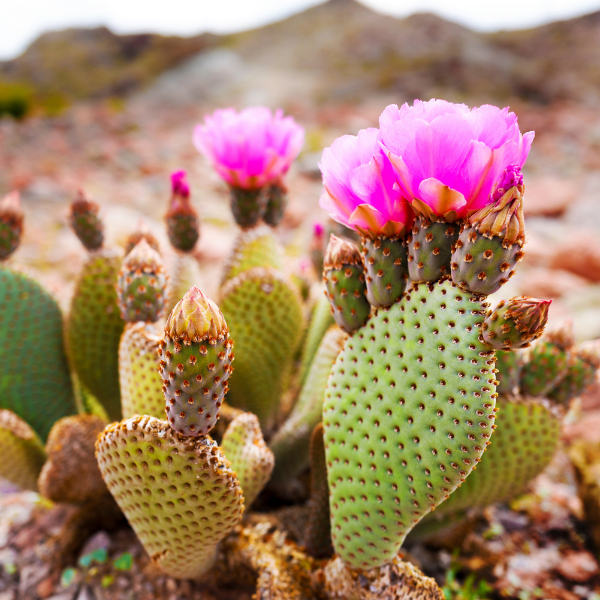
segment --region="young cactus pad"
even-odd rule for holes
[[[381,309],[348,339],[333,367],[327,387],[323,416],[332,520],[332,536],[336,552],[351,566],[361,568],[381,566],[395,557],[407,533],[426,514],[446,499],[469,474],[482,455],[492,431],[495,401],[494,354],[479,338],[487,306],[482,296],[465,292],[449,280],[431,284],[417,284],[389,309]]]
[[[164,339],[159,343],[160,373],[164,383],[163,390],[166,402],[166,414],[172,427],[182,435],[197,436],[206,434],[216,424],[224,396],[228,389],[228,379],[232,371],[233,345],[223,314],[215,303],[203,295],[199,288],[193,287],[181,299],[170,314],[165,325]]]
[[[109,489],[154,563],[164,572],[172,577],[195,579],[205,574],[212,566],[217,545],[235,526],[241,519],[244,505],[241,487],[224,454],[215,442],[208,436],[189,438],[175,433],[167,422],[145,416],[136,416],[107,427],[97,442],[97,458],[101,473]]]
[[[79,239],[86,249],[91,251],[96,250],[102,247],[104,240],[103,224],[98,215],[99,211],[99,206],[94,202],[90,200],[84,190],[80,189],[76,198],[71,205],[71,213],[69,219],[69,223]]]
[[[262,426],[266,431],[272,427],[279,410],[281,397],[291,366],[293,355],[298,345],[303,326],[303,307],[296,286],[276,270],[264,268],[254,268],[232,279],[222,288],[220,304],[230,329],[231,336],[235,341],[235,371],[231,378],[228,404],[252,412],[258,416]]]
[[[78,375],[82,384],[95,396],[105,409],[110,419],[120,419],[121,411],[118,366],[118,350],[124,322],[120,315],[115,287],[121,263],[121,253],[108,249],[103,249],[90,255],[82,270],[76,285],[67,322],[66,339],[70,360]]]
[[[235,472],[243,492],[246,510],[250,507],[269,479],[275,462],[274,456],[270,449],[265,444],[259,422],[257,417],[251,413],[243,413],[235,418],[229,425],[223,437],[221,445],[222,450],[230,461],[232,468]]]
[[[9,410],[0,409],[0,455],[3,459],[0,463],[0,476],[23,489],[37,491],[37,481],[39,474],[46,459],[46,455],[42,443],[36,434],[27,423]]]
[[[161,338],[154,324],[138,322],[127,325],[122,335],[119,350],[119,375],[123,417],[128,418],[136,414],[153,416],[157,418],[164,418],[165,412],[165,401],[162,389],[163,385],[163,380],[157,369],[158,353]]]
[[[76,412],[75,400],[63,342],[63,319],[57,301],[34,280],[25,275],[0,266],[0,362],[2,366],[0,374],[0,408],[9,409],[27,422],[40,437],[45,440],[53,423],[57,420]]]

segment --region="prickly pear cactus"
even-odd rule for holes
[[[97,442],[97,455],[99,467],[107,486],[155,564],[172,577],[195,579],[205,574],[213,565],[217,545],[240,521],[244,506],[242,490],[236,476],[223,452],[209,436],[185,437],[174,432],[167,422],[146,416],[136,417],[108,426]]]
[[[167,299],[165,313],[168,315],[174,307],[189,289],[194,286],[201,287],[202,277],[198,263],[195,257],[191,253],[175,252],[171,259],[169,271],[169,277]]]
[[[121,411],[118,366],[118,349],[125,322],[121,317],[115,288],[121,263],[121,253],[110,249],[102,249],[91,254],[84,266],[77,281],[66,325],[67,346],[71,363],[77,372],[82,384],[95,396],[105,409],[109,417],[114,420],[120,419]]]
[[[9,410],[0,409],[0,454],[3,458],[0,462],[0,476],[23,489],[37,491],[37,479],[46,459],[46,455],[42,442],[30,426],[23,420]]]
[[[229,403],[233,406],[252,412],[258,416],[264,430],[271,429],[279,412],[281,396],[290,371],[293,356],[299,342],[304,322],[303,307],[296,286],[276,270],[265,268],[253,268],[230,280],[221,290],[220,305],[229,327],[231,336],[235,341],[235,370],[230,380]]]
[[[475,507],[481,509],[491,504],[503,502],[524,492],[529,482],[546,468],[554,456],[560,436],[561,420],[561,412],[549,402],[538,398],[500,396],[497,401],[498,413],[496,417],[497,428],[491,440],[491,444],[476,469],[447,500],[436,509],[435,515],[448,514]]]
[[[444,280],[433,284],[416,284],[394,306],[379,311],[349,338],[334,365],[328,382],[323,413],[332,513],[332,534],[336,550],[352,567],[371,568],[384,564],[396,555],[408,531],[426,514],[442,502],[463,482],[480,459],[492,432],[495,402],[494,353],[479,337],[487,307],[485,297],[463,291],[451,281]]]
[[[157,369],[158,355],[161,337],[157,328],[154,324],[142,322],[127,324],[122,336],[119,348],[119,376],[123,417],[128,418],[134,415],[147,415],[159,418],[164,418],[165,412],[165,402],[162,389],[163,385],[163,380]]]
[[[229,425],[222,439],[221,447],[236,474],[244,495],[244,502],[246,511],[250,507],[269,479],[275,462],[274,456],[270,449],[265,444],[259,422],[257,417],[251,413],[244,413],[234,418]]]
[[[496,352],[496,367],[498,371],[496,378],[498,380],[497,391],[500,394],[514,394],[518,393],[521,372],[524,361],[522,353],[515,351],[503,351],[501,350]]]
[[[309,466],[309,445],[310,437],[314,428],[321,420],[326,386],[333,363],[342,349],[348,335],[337,326],[333,324],[324,336],[309,370],[307,377],[293,408],[283,424],[271,439],[270,446],[276,458],[275,468],[271,480],[274,485],[278,486],[283,485],[297,476]]]
[[[197,213],[191,203],[189,186],[186,180],[186,171],[178,171],[171,174],[172,192],[168,211],[165,217],[169,239],[174,248],[182,252],[188,252],[192,251],[196,244],[199,237],[199,221]]]
[[[57,301],[34,280],[23,274],[0,266],[0,363],[2,367],[0,375],[0,408],[8,409],[26,421],[41,438],[45,440],[53,423],[57,420],[77,412],[63,341],[63,319]]]
[[[279,270],[283,269],[283,248],[273,234],[270,228],[263,224],[248,230],[242,230],[237,237],[223,274],[222,284],[246,271],[255,267],[269,267]]]

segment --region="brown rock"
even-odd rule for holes
[[[557,248],[549,263],[552,268],[565,270],[580,276],[594,282],[600,282],[600,244],[596,238],[590,235],[584,234],[567,240]]]
[[[580,184],[569,179],[553,177],[539,177],[537,178],[529,178],[526,182],[524,209],[526,216],[560,216],[568,208],[571,203],[575,201],[580,192]]]
[[[573,443],[579,441],[584,441],[590,443],[600,443],[600,410],[595,410],[585,413],[582,419],[574,423],[565,425],[562,432],[562,439],[568,443]]]
[[[582,583],[587,581],[597,574],[600,570],[597,562],[591,553],[587,551],[580,551],[578,552],[571,552],[565,556],[556,569],[562,576],[572,581]]]
[[[583,288],[589,284],[589,280],[584,278],[569,271],[558,269],[550,269],[541,267],[521,272],[519,280],[519,289],[522,294],[539,298],[544,298],[553,299],[562,296],[565,292]]]

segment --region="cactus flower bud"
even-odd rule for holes
[[[14,252],[18,246],[22,235],[24,215],[20,205],[20,197],[18,191],[13,191],[4,197],[0,204],[0,260],[4,260]]]
[[[365,323],[369,315],[370,306],[366,296],[366,286],[362,260],[358,248],[351,242],[331,234],[324,260],[323,278],[326,288],[326,295],[331,305],[334,318],[337,324],[348,333],[357,329]]]
[[[552,300],[540,300],[533,298],[522,296],[513,298],[508,301],[502,300],[493,311],[489,311],[482,328],[482,333],[484,341],[497,350],[510,350],[528,346],[531,341],[539,338],[542,334],[548,318],[548,311]]]
[[[91,201],[86,192],[80,188],[77,193],[77,198],[71,203],[71,213],[69,217],[69,221],[70,225],[81,242],[88,251],[96,250],[102,247],[104,240],[104,226],[98,215],[99,211],[99,206],[95,202]]]
[[[172,189],[172,193],[167,214],[164,216],[167,223],[167,231],[171,244],[178,250],[185,252],[192,251],[199,237],[199,222],[197,213],[190,201],[190,189],[186,179],[186,171],[178,171],[171,174]]]

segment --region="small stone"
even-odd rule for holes
[[[564,577],[572,581],[583,583],[587,581],[600,572],[600,569],[597,562],[591,553],[587,551],[581,551],[577,552],[572,552],[566,555],[557,567],[557,571]]]

